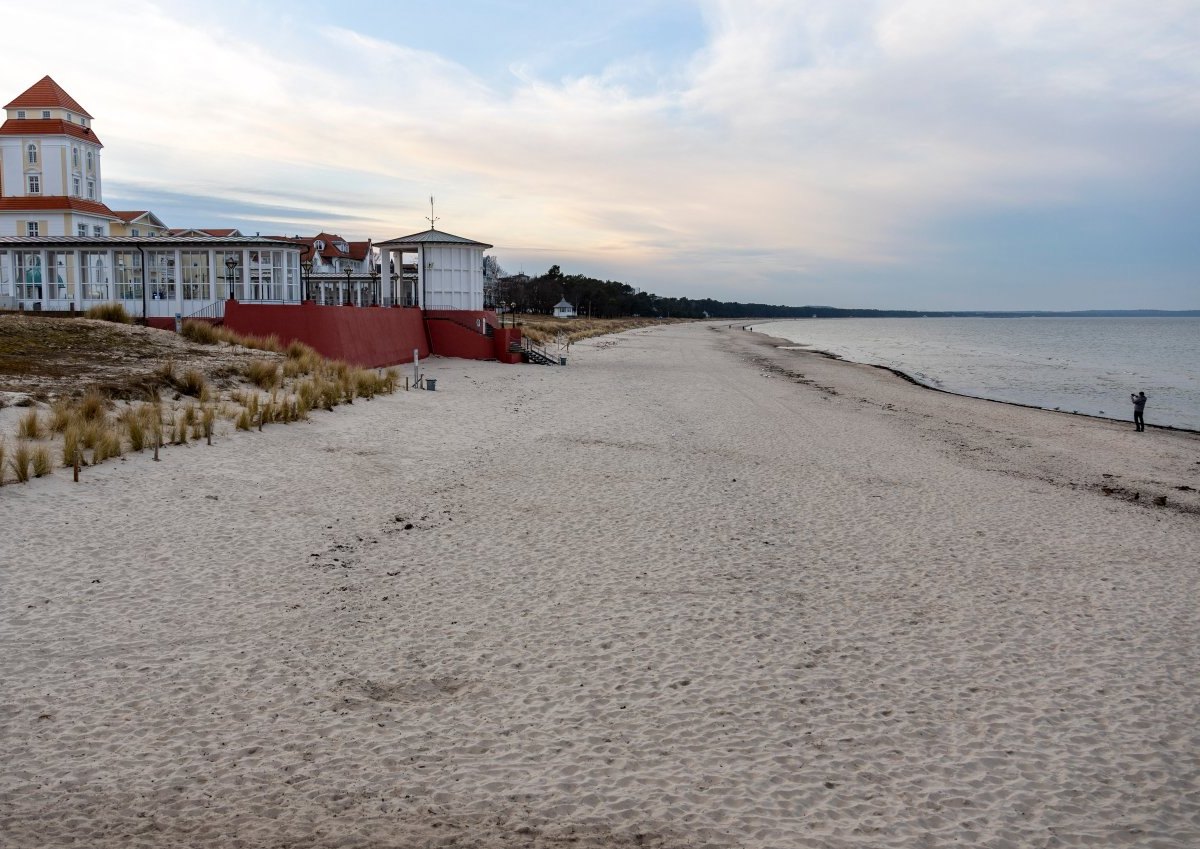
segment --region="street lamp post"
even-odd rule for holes
[[[392,296],[392,306],[399,305],[401,298],[398,292],[398,283],[400,279],[400,275],[394,272],[390,274],[392,286],[391,290]]]
[[[352,269],[348,267],[344,271],[346,278],[346,294],[344,303],[347,305],[352,305],[351,294],[351,281]]]
[[[238,259],[234,256],[228,256],[225,261],[225,265],[227,270],[226,276],[227,290],[227,299],[234,300],[234,290],[235,270],[238,265]]]
[[[311,284],[311,275],[313,264],[312,260],[308,259],[301,262],[303,274],[304,293],[301,301],[312,299]]]
[[[509,305],[510,313],[510,319],[511,327],[516,328],[516,316],[515,311],[517,306],[515,302],[511,302]]]
[[[378,286],[380,277],[380,273],[379,269],[372,267],[370,274],[371,280],[371,306],[379,306],[379,297]]]

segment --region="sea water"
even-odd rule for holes
[[[1131,393],[1144,390],[1150,399],[1146,409],[1147,423],[1200,431],[1200,317],[1040,318],[892,318],[804,319],[754,324],[753,330],[793,341],[797,346],[827,352],[849,360],[893,368],[926,385],[956,393],[1062,411],[1119,419],[1132,419]]]

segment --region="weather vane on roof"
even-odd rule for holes
[[[431,215],[426,218],[430,221],[430,229],[431,231],[435,229],[435,222],[440,219],[434,215],[434,197],[430,196]]]

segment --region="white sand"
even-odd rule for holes
[[[4,847],[945,847],[1200,846],[1197,567],[1200,539],[1196,497],[1200,439],[921,391],[879,370],[778,351],[754,335],[696,325],[645,330],[574,346],[567,369],[431,360],[439,391],[400,394],[258,432],[90,469],[78,486],[66,475],[0,490],[0,842]]]

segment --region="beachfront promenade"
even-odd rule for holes
[[[1200,846],[1197,569],[1200,515],[1190,511],[1200,439],[965,399],[922,390],[878,370],[783,351],[734,327],[678,324],[576,343],[567,369],[432,359],[438,391],[399,393],[274,429],[96,468],[75,486],[68,475],[0,491],[0,835],[8,846],[169,847],[548,847],[627,847]]]

